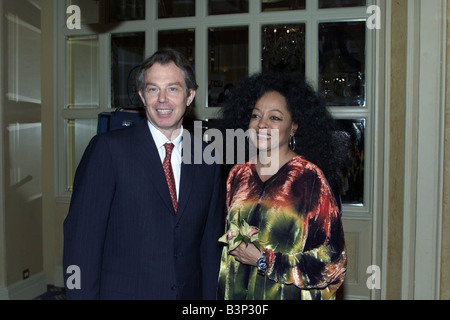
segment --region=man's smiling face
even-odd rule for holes
[[[172,140],[172,133],[181,127],[183,119],[187,106],[191,104],[195,96],[195,90],[187,90],[183,69],[182,71],[174,62],[163,65],[157,62],[145,72],[145,90],[138,92],[146,108],[147,119],[170,140]]]

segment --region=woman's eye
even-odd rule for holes
[[[271,120],[278,121],[282,120],[281,119],[281,118],[274,116],[273,117],[272,115]]]

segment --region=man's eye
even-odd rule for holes
[[[181,91],[181,88],[180,88],[176,86],[172,87],[168,87],[166,90],[167,93],[173,95],[179,95]]]

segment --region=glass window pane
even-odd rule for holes
[[[81,24],[96,24],[100,22],[99,11],[100,13],[100,2],[98,1],[86,0],[67,0],[66,3],[66,8],[72,5],[75,5],[79,7],[81,12]]]
[[[145,6],[146,0],[111,0],[106,2],[109,6],[108,10],[109,14],[109,22],[127,21],[138,20],[145,20]]]
[[[167,18],[180,17],[195,16],[195,0],[158,0],[158,18]]]
[[[261,0],[261,9],[263,12],[272,11],[276,11],[297,10],[304,10],[306,7],[305,0],[281,0],[277,1],[269,0]]]
[[[366,31],[365,22],[347,22],[325,23],[319,24],[319,89],[328,106],[365,106],[366,95],[365,84],[365,60],[366,56],[365,47],[366,40],[365,31]]]
[[[96,135],[97,129],[97,119],[78,119],[76,120],[70,119],[66,121],[67,147],[67,190],[72,192],[73,181],[76,169],[87,146],[92,137]]]
[[[208,105],[211,107],[219,107],[226,94],[235,84],[248,75],[248,27],[225,27],[223,28],[210,28],[208,34],[208,50],[209,54],[208,75],[209,82],[208,87]]]
[[[363,119],[343,120],[341,119],[337,121],[342,131],[341,132],[346,138],[350,140],[350,147],[349,154],[351,161],[348,175],[345,181],[345,190],[341,197],[342,202],[345,204],[360,205],[364,205],[364,169],[365,161],[364,163],[365,135],[365,120]]]
[[[98,107],[99,101],[99,90],[98,86],[99,80],[98,61],[99,57],[98,50],[98,36],[83,36],[78,37],[67,37],[67,98],[68,108],[75,108]]]
[[[270,25],[262,26],[262,70],[265,72],[297,72],[305,74],[305,24],[292,24],[286,25]]]
[[[183,29],[179,30],[166,30],[158,32],[158,49],[171,48],[181,53],[195,66],[195,29]]]
[[[366,6],[366,0],[319,0],[319,9],[328,8],[353,7],[364,6]]]
[[[208,14],[211,15],[226,14],[245,13],[249,13],[249,4],[248,0],[208,0]]]
[[[135,74],[138,68],[145,58],[145,32],[137,32],[135,33],[127,33],[113,34],[111,38],[111,49],[112,53],[111,60],[111,79],[112,77],[111,86],[111,105],[113,108],[124,107],[142,107],[143,105],[136,90],[135,79]]]

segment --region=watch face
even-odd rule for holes
[[[258,270],[263,271],[265,271],[267,269],[267,265],[266,261],[264,257],[263,257],[259,259],[258,258],[257,265]]]

